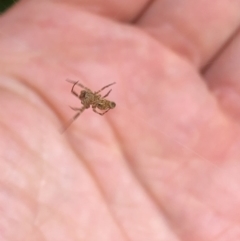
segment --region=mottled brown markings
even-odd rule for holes
[[[114,82],[105,86],[99,90],[95,92],[92,91],[77,81],[73,81],[68,79],[66,81],[73,84],[71,91],[71,93],[81,100],[82,107],[78,108],[72,107],[70,106],[71,109],[78,112],[73,116],[73,118],[69,120],[67,124],[62,128],[62,132],[63,132],[70,126],[73,121],[77,119],[80,114],[86,109],[92,107],[92,108],[94,112],[100,114],[98,115],[103,115],[109,111],[111,109],[115,108],[116,105],[115,102],[110,101],[106,99],[105,98],[109,95],[112,90],[111,88],[103,97],[99,94],[100,92],[114,84],[116,83]],[[76,85],[80,86],[83,90],[80,91],[80,94],[79,94],[73,90]],[[98,112],[97,109],[98,109],[104,112]]]

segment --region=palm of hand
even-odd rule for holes
[[[167,28],[161,31],[154,27],[154,17],[149,17],[150,7],[137,22],[135,27],[115,22],[91,13],[57,3],[24,2],[1,18],[0,24],[9,28],[2,28],[3,39],[0,46],[2,54],[1,64],[3,68],[1,80],[2,87],[1,132],[1,195],[2,219],[6,225],[1,225],[2,236],[9,240],[140,240],[231,240],[238,240],[238,205],[239,163],[238,106],[234,105],[232,87],[237,75],[236,69],[229,72],[228,52],[216,60],[202,76],[197,72],[220,49],[227,37],[227,31],[219,41],[204,42],[208,38],[199,31],[197,45],[191,48]],[[66,78],[79,80],[94,91],[111,82],[118,82],[107,99],[117,102],[117,107],[102,117],[87,111],[76,121],[64,135],[60,135],[56,126],[60,126],[58,118],[64,122],[73,114],[66,105],[80,105],[79,100],[70,94],[71,85],[65,82]],[[153,33],[155,38],[151,37],[146,31]]]

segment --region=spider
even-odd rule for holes
[[[69,107],[72,109],[78,112],[69,121],[65,126],[62,131],[63,132],[70,126],[73,121],[77,119],[80,114],[86,109],[92,107],[92,110],[96,113],[100,115],[104,115],[105,114],[111,109],[115,108],[116,105],[115,102],[110,101],[106,99],[105,98],[109,95],[112,90],[111,88],[103,97],[99,94],[100,92],[114,84],[116,83],[114,82],[105,86],[99,90],[95,92],[92,91],[77,81],[76,82],[68,79],[66,81],[73,84],[71,91],[71,93],[81,100],[81,102],[83,106],[81,108]],[[74,87],[77,85],[84,89],[80,91],[80,94],[74,91]],[[104,111],[102,112],[98,112],[97,109]]]

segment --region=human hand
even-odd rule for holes
[[[0,240],[32,240],[143,241],[166,241],[239,240],[238,215],[239,173],[239,109],[237,92],[240,78],[238,68],[239,57],[238,34],[229,42],[238,27],[240,2],[219,1],[211,2],[211,8],[208,1],[157,1],[150,3],[143,1],[86,1],[30,1],[24,0],[0,18],[1,39],[0,43],[1,89],[1,136],[0,141],[1,167],[0,205],[1,209]],[[62,136],[58,130],[76,113],[67,106],[81,106],[80,101],[70,93],[71,85],[64,80],[68,78],[79,81],[94,91],[109,83],[117,82],[108,98],[118,105],[102,117],[87,109]]]

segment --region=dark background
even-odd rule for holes
[[[4,12],[4,11],[12,5],[18,1],[16,0],[0,0],[0,13]]]

